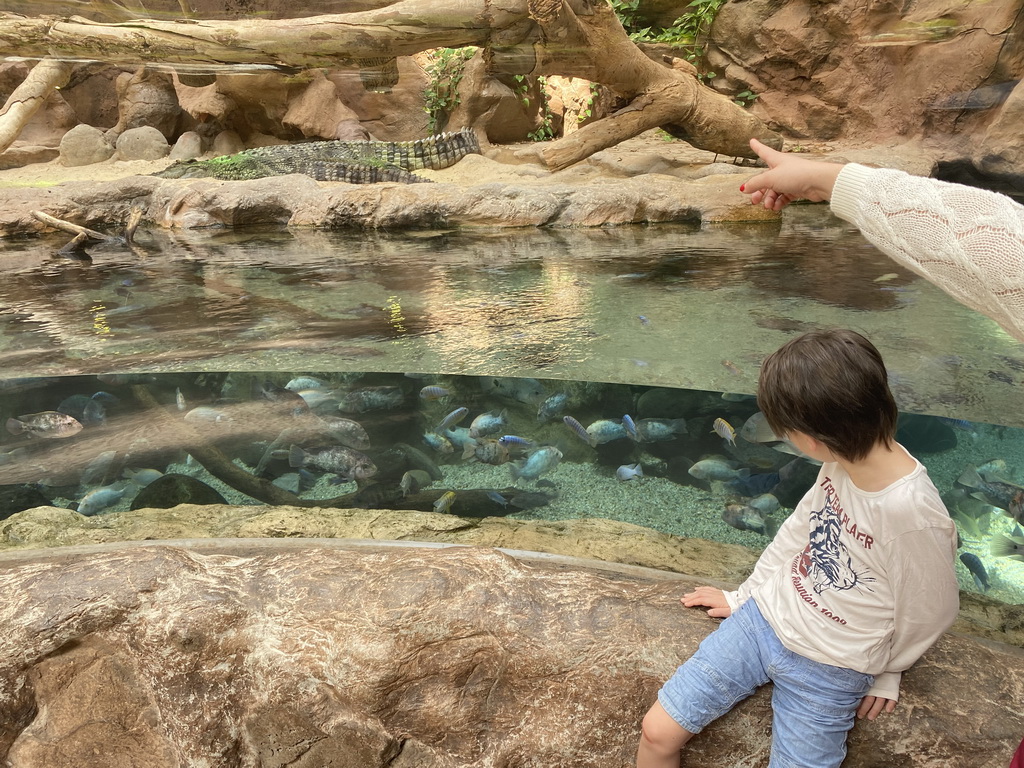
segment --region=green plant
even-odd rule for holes
[[[589,94],[585,104],[585,108],[581,111],[577,117],[577,121],[581,123],[593,116],[594,103],[600,93],[600,88],[598,84],[591,82],[589,86]]]
[[[748,107],[758,98],[758,94],[754,93],[748,89],[740,92],[733,97],[735,103],[742,107]]]
[[[528,107],[530,103],[529,92],[529,81],[527,75],[518,74],[513,76],[516,84],[513,90],[517,98],[522,102],[523,106]]]
[[[428,127],[431,134],[438,133],[451,113],[460,102],[460,98],[458,89],[466,64],[477,50],[474,46],[459,48],[442,48],[431,51],[428,55],[429,60],[425,70],[430,82],[424,92],[424,108],[430,117]]]
[[[543,141],[554,138],[553,117],[550,107],[549,99],[546,90],[546,79],[542,76],[538,76],[537,81],[539,96],[539,108],[540,124],[537,129],[526,135],[533,141]]]

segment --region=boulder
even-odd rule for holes
[[[203,154],[202,139],[200,135],[194,131],[188,131],[180,135],[170,151],[169,158],[175,161],[194,159],[199,157]]]
[[[81,124],[64,134],[60,142],[60,160],[66,166],[72,167],[87,165],[108,160],[114,154],[115,148],[105,139],[104,132],[92,126]]]
[[[183,116],[171,75],[142,67],[133,73],[122,73],[116,81],[119,117],[118,122],[108,133],[108,138],[113,141],[123,132],[132,128],[149,127],[158,130],[167,141],[177,135],[179,122]]]
[[[145,160],[157,160],[166,156],[171,150],[163,133],[153,127],[147,126],[126,129],[117,138],[115,147],[116,149],[117,159],[124,161]]]
[[[291,101],[283,118],[284,124],[301,132],[304,137],[323,139],[335,139],[340,122],[359,124],[358,116],[339,99],[335,85],[325,77],[322,71],[317,70],[314,77],[298,97]]]
[[[225,130],[216,134],[213,141],[212,150],[215,155],[229,155],[234,154],[244,149],[245,145],[238,133],[232,130]]]
[[[661,684],[716,625],[703,611],[682,609],[677,598],[697,581],[660,572],[481,549],[333,545],[301,541],[235,542],[188,547],[135,545],[11,554],[0,560],[0,584],[6,597],[0,611],[0,755],[11,765],[246,766],[442,768],[526,765],[632,767],[640,722]],[[981,693],[1019,690],[1024,683],[1024,658],[1009,648],[946,634],[905,676],[897,712],[854,726],[845,768],[910,764],[924,768],[1004,768],[1024,729],[1024,717],[1014,696]],[[765,764],[772,711],[767,687],[707,728],[686,750],[689,767]],[[949,690],[980,692],[951,698]]]

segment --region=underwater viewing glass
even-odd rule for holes
[[[45,504],[77,510],[87,528],[118,512],[181,502],[440,511],[467,518],[500,517],[522,520],[613,519],[679,536],[709,538],[761,550],[814,479],[818,468],[765,427],[754,396],[761,359],[791,337],[813,328],[850,327],[867,335],[883,353],[901,412],[898,440],[926,465],[959,528],[962,545],[957,566],[962,587],[1014,604],[1022,601],[1024,570],[1019,522],[1024,514],[1024,431],[1012,398],[1024,372],[1024,350],[991,321],[963,307],[934,286],[895,266],[823,206],[798,206],[778,224],[707,226],[667,225],[586,230],[472,230],[391,232],[235,231],[139,232],[136,252],[99,248],[76,260],[58,252],[66,237],[12,242],[0,257],[7,278],[0,288],[0,415],[0,483],[5,514]],[[26,542],[23,528],[0,520],[0,538],[8,547],[74,543],[73,535]]]

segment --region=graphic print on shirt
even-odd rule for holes
[[[865,584],[875,579],[856,573],[853,567],[853,560],[846,545],[841,538],[844,515],[835,488],[827,477],[824,482],[825,498],[820,510],[810,510],[810,536],[809,545],[799,557],[798,569],[801,576],[810,580],[815,593],[819,594],[828,589],[843,591],[859,586],[870,589]],[[868,549],[871,545],[871,537],[857,531],[854,523],[850,532],[858,542],[863,542]]]

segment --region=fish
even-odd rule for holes
[[[997,534],[993,539],[990,545],[990,554],[995,557],[1004,557],[1024,562],[1024,537],[1015,535]]]
[[[512,476],[515,482],[521,479],[534,480],[556,468],[563,456],[560,450],[552,446],[543,446],[532,453],[520,464],[514,464],[510,465]]]
[[[641,325],[648,326],[650,325],[650,319],[643,315],[638,315],[637,317],[641,324]]]
[[[377,473],[377,467],[368,456],[352,449],[341,447],[336,447],[315,453],[308,453],[296,445],[291,445],[289,452],[289,465],[294,468],[300,467],[313,466],[326,472],[334,474],[345,480],[365,481]]]
[[[369,435],[359,422],[342,417],[328,416],[319,416],[317,423],[320,429],[347,447],[359,450],[365,450],[371,447]]]
[[[780,509],[780,503],[777,497],[770,493],[763,493],[747,501],[746,505],[755,509],[764,515],[769,515]]]
[[[537,414],[537,421],[543,423],[552,420],[565,408],[568,403],[569,397],[567,393],[562,392],[553,394],[543,400],[538,409]]]
[[[689,468],[688,473],[695,478],[703,480],[728,481],[737,478],[747,478],[750,474],[750,470],[744,467],[739,469],[737,462],[712,457],[699,461]]]
[[[535,444],[533,440],[514,435],[504,435],[497,440],[507,448],[532,448]]]
[[[507,423],[506,419],[507,413],[506,409],[499,412],[494,411],[480,414],[471,422],[470,429],[470,437],[476,438],[493,434],[501,430]]]
[[[713,425],[713,431],[726,441],[730,445],[735,446],[736,432],[732,426],[723,418],[719,417],[714,420]]]
[[[339,406],[339,411],[353,413],[364,413],[369,411],[386,410],[393,410],[401,406],[404,401],[404,392],[397,386],[376,386],[358,389],[348,393],[342,397]]]
[[[1024,522],[1024,487],[1004,481],[993,479],[987,480],[982,478],[977,469],[971,465],[957,479],[958,484],[975,489],[974,496],[1002,509],[1018,523]]]
[[[127,484],[123,482],[95,489],[86,494],[79,502],[77,510],[81,515],[90,516],[97,514],[119,502],[126,493]]]
[[[17,418],[9,418],[6,423],[7,430],[12,434],[27,434],[34,437],[53,439],[69,438],[81,432],[84,427],[80,421],[69,415],[55,411],[45,411],[36,413],[18,416]]]
[[[443,433],[446,429],[459,423],[468,415],[468,408],[464,407],[458,407],[446,415],[437,426],[434,430],[439,433]]]
[[[470,436],[470,431],[468,427],[457,427],[453,429],[446,429],[442,435],[449,440],[454,447],[463,451],[468,440],[472,439]]]
[[[603,419],[594,422],[586,428],[586,432],[589,436],[593,446],[607,443],[613,440],[626,438],[627,434],[625,426],[619,421],[615,421],[607,419]]]
[[[990,586],[989,578],[983,563],[977,555],[969,552],[964,552],[958,557],[971,574],[978,590],[982,592],[987,592]]]
[[[337,399],[333,390],[322,388],[308,388],[294,391],[298,394],[310,409],[318,408],[328,403],[333,406],[337,404]]]
[[[297,392],[302,390],[313,389],[320,389],[326,387],[326,382],[317,378],[309,376],[300,376],[290,380],[285,385],[286,389]]]
[[[127,477],[130,482],[140,487],[147,486],[164,475],[162,472],[156,469],[150,468],[129,468],[124,470],[123,474]]]
[[[766,533],[764,516],[756,509],[746,504],[728,504],[722,514],[722,520],[734,528],[741,530],[751,531],[762,534]]]
[[[488,498],[503,508],[507,508],[509,504],[509,500],[496,491],[489,491],[486,493],[487,499]]]
[[[451,391],[444,387],[437,385],[428,385],[420,389],[419,396],[422,400],[430,402],[446,398],[451,396]]]
[[[394,448],[404,456],[408,465],[414,469],[418,469],[426,472],[435,482],[443,479],[443,474],[439,466],[425,453],[417,448],[404,443],[396,443]]]
[[[676,435],[688,433],[686,420],[682,418],[674,419],[645,418],[636,423],[636,427],[641,440],[649,442],[657,442],[675,439]]]
[[[637,426],[632,417],[626,414],[622,418],[622,423],[628,437],[635,442],[639,442],[643,439],[638,430]]]
[[[261,389],[261,394],[264,399],[278,407],[285,413],[297,418],[309,412],[309,406],[300,394],[279,386],[269,381],[265,381]]]
[[[782,480],[779,472],[772,473],[754,473],[745,478],[735,478],[729,481],[729,491],[744,496],[753,496],[770,495],[768,492],[775,488]]]
[[[742,426],[739,433],[740,437],[749,442],[756,443],[772,443],[781,441],[783,439],[774,433],[768,423],[765,415],[762,411],[758,411],[747,419]]]
[[[467,440],[463,450],[462,459],[475,459],[483,463],[493,465],[499,465],[509,461],[509,450],[497,439],[480,437]]]
[[[984,479],[988,481],[995,480],[1001,480],[1006,477],[1008,470],[1008,463],[1003,459],[996,458],[977,466],[978,474]]]
[[[620,481],[628,481],[638,477],[643,478],[643,473],[641,464],[637,463],[630,465],[622,465],[617,468],[616,473],[616,478]]]
[[[429,473],[418,469],[405,471],[401,479],[400,486],[404,498],[411,493],[415,493],[431,484],[433,480]]]
[[[563,417],[563,423],[580,439],[593,447],[595,443],[592,437],[581,423],[573,417],[568,415]]]
[[[480,387],[486,393],[492,393],[530,405],[538,404],[545,396],[544,386],[538,380],[531,378],[501,377],[480,377]]]
[[[450,454],[454,452],[454,447],[451,441],[446,437],[435,432],[426,432],[423,437],[423,442],[429,447],[438,453],[445,455]]]
[[[437,513],[447,513],[452,507],[456,498],[456,493],[452,491],[447,491],[436,500],[433,505],[433,510]]]

